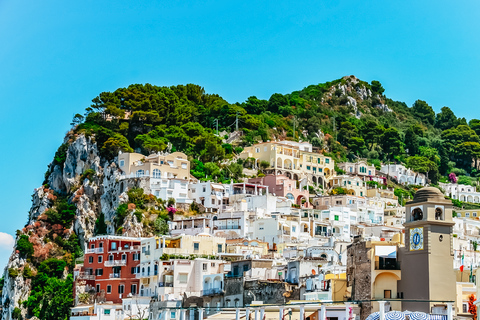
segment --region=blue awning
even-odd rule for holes
[[[385,320],[405,320],[405,314],[403,312],[397,311],[391,311],[385,314]]]
[[[413,312],[409,314],[409,316],[410,320],[429,320],[429,316],[431,315],[421,312]]]
[[[365,319],[368,320],[379,320],[380,316],[379,312],[375,312],[371,314]]]

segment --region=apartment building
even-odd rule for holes
[[[170,154],[165,154],[159,153],[146,156],[136,153],[119,153],[118,160],[119,167],[123,172],[121,179],[138,178],[149,179],[150,192],[157,197],[166,200],[173,197],[177,203],[191,203],[188,192],[190,177],[190,163],[184,153],[179,152],[175,152]]]
[[[334,174],[334,163],[333,159],[322,154],[314,152],[311,144],[307,142],[284,141],[265,142],[246,147],[239,157],[243,159],[251,158],[255,159],[255,165],[258,169],[262,161],[268,162],[267,172],[272,174],[279,175],[283,174],[292,179],[299,180],[306,178],[312,183],[323,186],[327,185],[330,179]]]
[[[391,177],[397,180],[400,184],[411,185],[419,185],[424,186],[426,183],[426,176],[421,173],[417,173],[401,164],[382,164],[380,172],[386,174]]]
[[[476,187],[470,185],[466,185],[453,183],[441,183],[440,186],[445,190],[445,194],[453,199],[473,203],[480,203],[480,192],[477,192]]]
[[[336,187],[347,189],[347,194],[351,195],[362,196],[367,196],[367,189],[366,182],[361,178],[357,176],[342,175],[340,176],[335,176],[330,180],[329,185],[330,188],[338,188]]]
[[[88,246],[85,250],[84,264],[76,278],[76,284],[83,284],[95,289],[98,301],[109,301],[115,303],[121,303],[123,298],[129,295],[137,295],[139,288],[139,281],[136,276],[137,271],[140,263],[140,248],[141,238],[135,238],[106,235],[107,236],[97,236],[89,239]]]

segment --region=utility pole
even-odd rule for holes
[[[214,124],[216,127],[216,134],[218,137],[218,118],[216,119],[214,119]]]
[[[239,112],[237,110],[236,114],[236,118],[235,123],[236,127],[235,125],[236,128],[235,131],[238,131],[239,130],[238,123]]]

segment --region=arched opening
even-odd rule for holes
[[[136,177],[143,177],[145,175],[145,171],[143,170],[137,170],[136,173]]]
[[[413,221],[415,221],[422,220],[423,218],[423,213],[421,209],[419,208],[415,208],[417,209],[414,209],[412,213]]]
[[[460,196],[460,201],[465,201],[465,196],[463,195]]]
[[[467,198],[467,202],[473,202],[473,197],[469,195]]]
[[[282,168],[283,166],[283,162],[281,158],[279,158],[281,157],[277,158],[277,168]]]
[[[292,178],[292,174],[290,172],[286,172],[285,175],[287,178],[291,179]]]
[[[324,253],[322,253],[320,257],[322,259],[328,260],[326,259],[328,258],[327,255]]]
[[[286,198],[290,200],[295,200],[295,199],[292,193],[287,193]]]
[[[297,199],[296,204],[300,206],[304,205],[307,206],[308,206],[308,203],[306,198],[304,197],[306,196],[301,195],[297,197]]]
[[[314,175],[312,178],[312,182],[316,185],[317,183],[317,179]]]
[[[206,290],[210,289],[212,286],[212,282],[210,278],[208,277],[204,279],[204,285],[203,289]]]
[[[329,168],[325,168],[324,170],[324,174],[325,176],[329,176],[330,174],[330,169]]]
[[[348,191],[347,189],[347,194],[351,195],[355,195],[355,191],[353,189],[349,189]]]
[[[292,170],[292,161],[288,159],[286,159],[284,163],[284,169]]]
[[[293,179],[298,181],[299,179],[299,178],[297,174],[294,174],[293,177]]]
[[[440,208],[436,208],[435,211],[435,220],[444,220],[443,215],[443,213],[441,209]]]

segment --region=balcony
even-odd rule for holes
[[[173,287],[173,283],[171,282],[159,282],[159,287]]]
[[[241,226],[232,225],[229,225],[225,226],[216,226],[217,228],[217,230],[232,230],[241,229]]]
[[[104,262],[104,266],[106,267],[121,266],[126,266],[126,260],[108,260]]]
[[[95,275],[93,275],[87,272],[80,272],[77,278],[79,279],[88,280],[95,280]]]
[[[375,261],[375,270],[401,270],[400,267],[400,262],[395,259],[382,259],[382,261]]]
[[[89,254],[96,253],[96,254],[100,253],[104,253],[104,248],[102,247],[100,248],[95,248],[87,249],[85,250],[85,254]]]
[[[110,279],[121,278],[121,273],[119,272],[117,273],[113,273],[109,274],[109,277]]]
[[[140,246],[136,245],[138,246],[132,246],[128,248],[119,248],[118,251],[123,251],[121,252],[130,251],[140,251],[141,247],[140,249]]]
[[[202,290],[202,296],[209,296],[214,295],[223,294],[223,290],[220,288],[209,288],[211,289]]]

